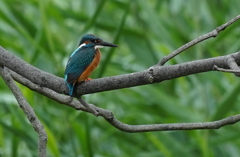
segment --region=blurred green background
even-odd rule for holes
[[[125,0],[90,0],[86,1],[74,0],[65,1],[61,0],[0,0],[0,45],[12,53],[31,64],[43,70],[63,78],[65,66],[68,58],[77,46],[81,37],[88,32],[101,37],[105,40],[117,44],[119,48],[102,48],[102,59],[100,65],[90,78],[96,78],[130,73],[144,70],[155,64],[164,56],[191,40],[210,31],[233,18],[239,14],[240,1],[234,0],[200,0],[141,0],[137,1]],[[47,131],[48,137],[48,156],[53,157],[135,157],[165,157],[184,156],[209,157],[238,156],[240,152],[240,123],[214,130],[177,131],[141,133],[127,133],[120,131],[108,124],[103,118],[94,116],[57,103],[19,84],[24,95],[33,108]],[[231,74],[216,72],[208,72],[167,81],[157,84],[86,95],[85,100],[98,106],[112,111],[119,120],[125,123],[134,124],[173,123],[192,122],[204,122],[222,119],[228,116],[238,114],[240,110],[239,101],[240,84],[238,78]],[[28,157],[37,156],[37,134],[31,126],[8,88],[0,78],[0,156]],[[175,64],[200,59],[219,56],[233,53],[239,50],[240,22],[236,22],[217,37],[210,39],[191,48],[166,64]]]

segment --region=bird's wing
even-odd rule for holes
[[[83,47],[75,50],[69,59],[67,65],[65,72],[65,76],[66,80],[67,83],[71,83],[75,81],[85,70],[91,63],[93,61],[95,53],[93,52],[96,50],[92,49]]]

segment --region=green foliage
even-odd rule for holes
[[[240,1],[216,0],[212,1],[204,0],[173,0],[131,1],[91,0],[85,1],[73,0],[69,1],[45,0],[32,1],[4,0],[0,2],[0,44],[7,50],[33,65],[47,72],[63,77],[64,70],[67,59],[76,47],[82,35],[89,33],[96,34],[105,40],[119,45],[119,48],[102,48],[102,60],[98,69],[92,74],[92,78],[111,76],[141,71],[157,63],[161,58],[189,41],[214,29],[239,14]],[[147,156],[156,157],[162,156],[166,157],[179,156],[238,156],[240,152],[240,145],[239,138],[240,125],[236,124],[216,130],[183,131],[139,133],[132,134],[119,131],[110,125],[102,118],[97,118],[92,115],[61,105],[30,90],[23,86],[19,85],[24,95],[32,106],[48,133],[48,156],[88,157],[93,156],[109,156],[126,157],[134,156],[143,157]],[[125,123],[132,124],[172,123],[193,122],[203,122],[217,120],[232,115],[238,114],[240,110],[238,94],[240,90],[238,79],[234,75],[215,72],[209,72],[163,82],[156,84],[88,95],[84,98],[89,102],[112,111],[118,119]],[[31,126],[4,82],[0,80],[0,156],[37,156],[37,134]],[[186,51],[166,64],[174,64],[233,53],[239,50],[239,44],[238,40],[240,35],[239,22],[236,22],[217,37],[203,42]]]

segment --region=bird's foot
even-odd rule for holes
[[[92,80],[91,78],[88,78],[84,81],[86,82]]]

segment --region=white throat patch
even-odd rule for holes
[[[105,46],[97,45],[94,47],[95,49],[102,48]]]

